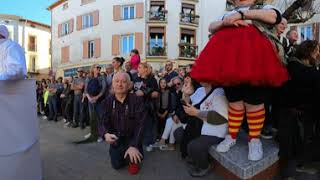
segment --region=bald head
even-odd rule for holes
[[[112,84],[113,90],[115,94],[127,94],[129,91],[131,83],[130,78],[130,76],[125,72],[117,72],[113,77]]]

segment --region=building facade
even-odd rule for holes
[[[89,68],[93,63],[106,64],[110,64],[114,56],[122,56],[128,60],[130,49],[138,49],[142,60],[149,62],[157,69],[161,67],[163,63],[169,60],[174,61],[176,65],[184,65],[193,63],[195,59],[208,40],[208,25],[224,13],[226,5],[226,0],[151,0],[128,0],[124,1],[114,0],[108,0],[108,2],[101,0],[58,0],[48,8],[52,14],[52,59],[53,69],[57,74],[66,76],[74,75],[76,67],[82,67]]]
[[[6,25],[8,28],[10,36],[10,39],[20,44],[23,48],[25,52],[26,61],[28,74],[29,77],[33,77],[39,79],[48,77],[51,66],[51,29],[49,25],[44,24],[30,20],[17,16],[10,15],[0,14],[0,24]]]

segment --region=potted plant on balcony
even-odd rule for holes
[[[158,45],[157,45],[153,47],[152,47],[150,55],[153,56],[164,56],[164,48]]]

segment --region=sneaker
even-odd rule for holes
[[[45,112],[43,111],[40,112],[41,115],[45,115]]]
[[[309,168],[302,166],[299,167],[298,168],[297,166],[296,171],[300,173],[304,173],[308,174],[313,175],[318,173],[318,170],[313,168]]]
[[[189,173],[192,177],[203,177],[209,173],[211,169],[211,168],[210,164],[208,167],[204,169],[198,168],[191,169]]]
[[[159,142],[157,142],[153,144],[152,147],[155,148],[159,148],[164,145]]]
[[[66,122],[64,125],[65,128],[69,127],[70,123],[71,122]]]
[[[271,130],[265,129],[263,129],[260,136],[262,137],[260,138],[267,139],[268,140],[273,138],[273,134]]]
[[[222,153],[228,152],[232,146],[234,146],[236,144],[236,140],[234,139],[229,135],[227,135],[223,141],[217,146],[216,151]]]
[[[146,145],[146,151],[149,152],[153,151],[153,149],[152,145],[148,145],[147,147]]]
[[[260,140],[261,139],[253,138],[255,139],[251,139],[251,140],[248,144],[249,148],[248,159],[251,161],[258,161],[262,159],[263,157],[263,151],[262,144]]]
[[[99,143],[103,142],[103,138],[99,137],[97,140],[98,144]]]
[[[63,118],[63,122],[66,123],[67,123],[67,119]]]
[[[47,120],[48,119],[47,116],[43,116],[42,118],[43,120]]]
[[[175,151],[175,147],[173,146],[163,145],[158,148],[162,151]]]
[[[91,135],[91,133],[89,133],[83,137],[86,139],[89,138]]]
[[[129,163],[128,170],[128,172],[132,175],[136,175],[139,171],[140,169],[138,165],[133,163]]]
[[[72,128],[76,128],[80,126],[76,123],[74,123],[72,127]]]

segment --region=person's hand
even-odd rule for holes
[[[177,115],[174,115],[172,118],[175,123],[178,124],[180,121]]]
[[[136,95],[142,97],[140,96],[144,96],[144,95],[143,91],[139,90],[137,92],[136,90]]]
[[[183,106],[185,113],[189,115],[190,116],[197,116],[200,111],[198,109],[187,103],[187,104]]]
[[[110,144],[114,144],[118,138],[116,135],[107,133],[103,136],[105,137],[105,141]]]
[[[230,16],[225,17],[223,20],[223,26],[234,26],[236,21],[241,20],[241,15],[240,13],[236,13]]]
[[[65,98],[65,96],[66,95],[62,94],[61,93],[60,98]]]
[[[155,91],[151,93],[151,98],[155,99],[159,97],[159,93]]]
[[[234,22],[234,26],[239,27],[241,26],[248,27],[249,25],[246,21],[242,20],[238,20]]]
[[[137,148],[133,147],[129,147],[125,153],[124,158],[126,159],[128,155],[130,159],[131,164],[132,163],[136,163],[135,164],[141,163],[143,157],[142,155]]]

